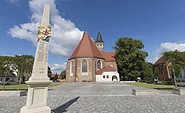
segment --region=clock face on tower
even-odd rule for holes
[[[49,42],[49,38],[51,37],[51,27],[49,26],[43,27],[45,26],[42,26],[38,27],[38,42],[40,40],[44,41]]]

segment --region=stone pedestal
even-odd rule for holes
[[[27,100],[26,107],[25,105],[22,109],[21,107],[21,112],[19,113],[51,113],[51,109],[47,106],[47,99],[48,89],[48,85],[52,82],[48,81],[50,82],[28,82],[30,81],[26,82],[28,85],[28,91]]]
[[[138,95],[158,95],[158,91],[153,89],[132,89],[132,94],[137,96]]]
[[[185,95],[185,88],[174,88],[173,90],[173,94],[181,95]]]

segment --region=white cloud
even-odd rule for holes
[[[66,62],[63,64],[51,64],[50,66],[52,73],[59,73],[57,74],[62,73],[60,72],[66,69]]]
[[[30,0],[29,3],[29,7],[32,13],[32,14],[30,18],[30,22],[18,25],[16,25],[12,28],[10,28],[8,32],[10,33],[13,38],[23,39],[32,42],[35,46],[37,42],[37,29],[41,21],[43,10],[45,4],[49,4],[50,5],[51,23],[50,22],[52,29],[52,35],[49,44],[49,49],[51,53],[62,56],[69,57],[79,41],[81,39],[83,32],[76,28],[75,24],[69,20],[67,20],[63,18],[59,15],[59,11],[57,9],[55,4],[55,0]]]
[[[181,51],[185,51],[185,43],[178,43],[164,42],[165,43],[161,43],[159,48],[158,48],[156,52],[156,56],[154,58],[154,62],[158,60],[160,57],[161,55],[162,57],[162,53],[166,51],[175,51],[176,50]]]
[[[161,43],[160,48],[161,53],[162,52],[167,51],[172,51],[176,50],[181,51],[185,51],[185,43],[176,43],[164,42],[166,43]]]

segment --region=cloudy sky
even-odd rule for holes
[[[65,68],[66,62],[68,58],[72,53],[81,38],[84,31],[87,31],[95,41],[99,29],[105,43],[105,51],[113,51],[112,48],[119,37],[130,37],[141,40],[145,46],[144,50],[149,53],[147,60],[154,63],[159,58],[162,52],[167,51],[172,51],[176,49],[181,51],[185,50],[185,0],[112,0],[1,0],[0,7],[1,8],[0,13],[0,55],[20,55],[25,54],[34,55],[37,42],[37,28],[41,21],[43,8],[45,3],[49,4],[51,8],[51,17],[50,23],[52,27],[52,36],[49,43],[49,64],[53,72],[54,73],[58,73]]]

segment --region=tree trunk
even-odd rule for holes
[[[21,87],[22,77],[22,72],[18,73],[20,74],[19,77],[20,77],[19,81],[19,85],[18,89],[19,91]]]
[[[173,70],[174,80],[174,84],[176,88],[177,86],[176,77],[174,68],[173,66]]]
[[[19,85],[18,90],[20,90],[21,86],[22,78],[20,75]]]
[[[7,73],[5,71],[5,75],[3,83],[3,92],[5,89],[6,79]]]
[[[20,73],[18,69],[17,73],[16,82],[19,83]]]

